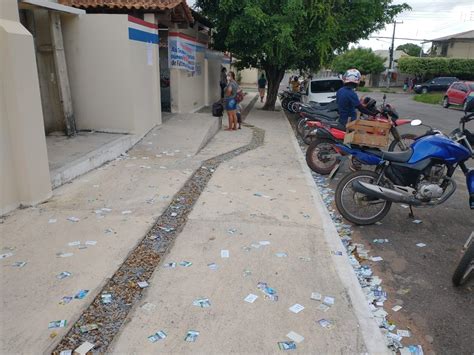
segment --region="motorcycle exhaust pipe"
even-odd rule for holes
[[[383,187],[376,185],[358,181],[354,181],[352,184],[353,189],[357,192],[364,194],[368,196],[373,197],[391,202],[398,203],[403,203],[416,206],[421,205],[421,201],[419,201],[408,195]]]

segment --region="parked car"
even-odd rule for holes
[[[443,107],[447,108],[451,105],[462,105],[464,110],[467,103],[467,99],[471,92],[474,92],[474,81],[465,81],[463,82],[455,82],[450,86],[445,95],[443,99]]]
[[[337,90],[343,86],[343,81],[340,78],[334,77],[330,78],[312,79],[302,96],[302,102],[306,103],[313,102],[324,104],[334,101]]]
[[[444,91],[448,89],[450,85],[454,82],[459,81],[459,79],[455,77],[438,77],[420,84],[415,85],[414,90],[417,94],[421,93],[425,94],[429,92],[436,91]]]

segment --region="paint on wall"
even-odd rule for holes
[[[196,68],[196,52],[205,52],[207,45],[185,34],[176,32],[171,32],[168,39],[169,61],[169,67],[172,68],[187,70],[192,76],[196,73],[200,76],[201,68]],[[196,72],[199,69],[199,73]]]
[[[159,42],[158,30],[158,26],[154,24],[129,15],[128,18],[128,35],[130,40],[148,43],[158,44]]]

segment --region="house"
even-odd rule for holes
[[[52,167],[49,143],[60,131],[72,138],[63,140],[69,147],[78,141],[74,136],[83,132],[98,132],[115,136],[123,153],[155,126],[162,123],[162,110],[183,113],[196,111],[220,98],[219,78],[221,66],[228,65],[228,58],[222,53],[208,49],[209,29],[202,18],[195,19],[185,0],[0,0],[0,72],[2,79],[0,94],[0,216],[21,205],[34,205],[50,197],[53,188],[114,158],[118,151],[108,148],[103,156],[96,156],[79,169],[66,170]]]
[[[395,50],[393,54],[393,61],[392,68],[393,69],[389,70],[390,64],[390,54],[389,50],[375,50],[374,53],[380,57],[385,59],[384,65],[386,69],[384,73],[378,74],[371,74],[368,79],[370,86],[375,87],[384,87],[388,85],[393,86],[403,86],[404,81],[407,76],[398,72],[398,60],[403,57],[408,56],[403,50]]]
[[[432,40],[432,44],[431,53],[437,56],[451,58],[474,59],[474,30],[459,33],[448,36],[437,38]]]

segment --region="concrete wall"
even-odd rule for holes
[[[206,72],[205,76],[208,80],[205,80],[205,105],[209,106],[220,99],[220,74],[222,66],[222,53],[208,50],[206,53],[206,57],[205,64]]]
[[[140,42],[128,40],[128,16],[119,14],[89,14],[79,17],[62,17],[64,39],[73,104],[78,129],[92,129],[111,132],[122,132],[144,134],[155,125],[161,123],[159,80],[158,46]],[[148,65],[148,51],[152,52],[152,64]]]
[[[0,215],[7,213],[22,204],[27,205],[37,204],[51,196],[51,189],[49,172],[38,78],[33,40],[32,36],[18,21],[17,0],[1,0],[0,5],[0,150]]]
[[[470,59],[474,59],[474,41],[470,42],[455,42],[452,47],[449,44],[448,46],[447,58],[457,58]]]
[[[240,83],[242,84],[246,84],[257,85],[258,77],[259,72],[257,68],[246,68],[246,69],[239,71],[241,78]]]

